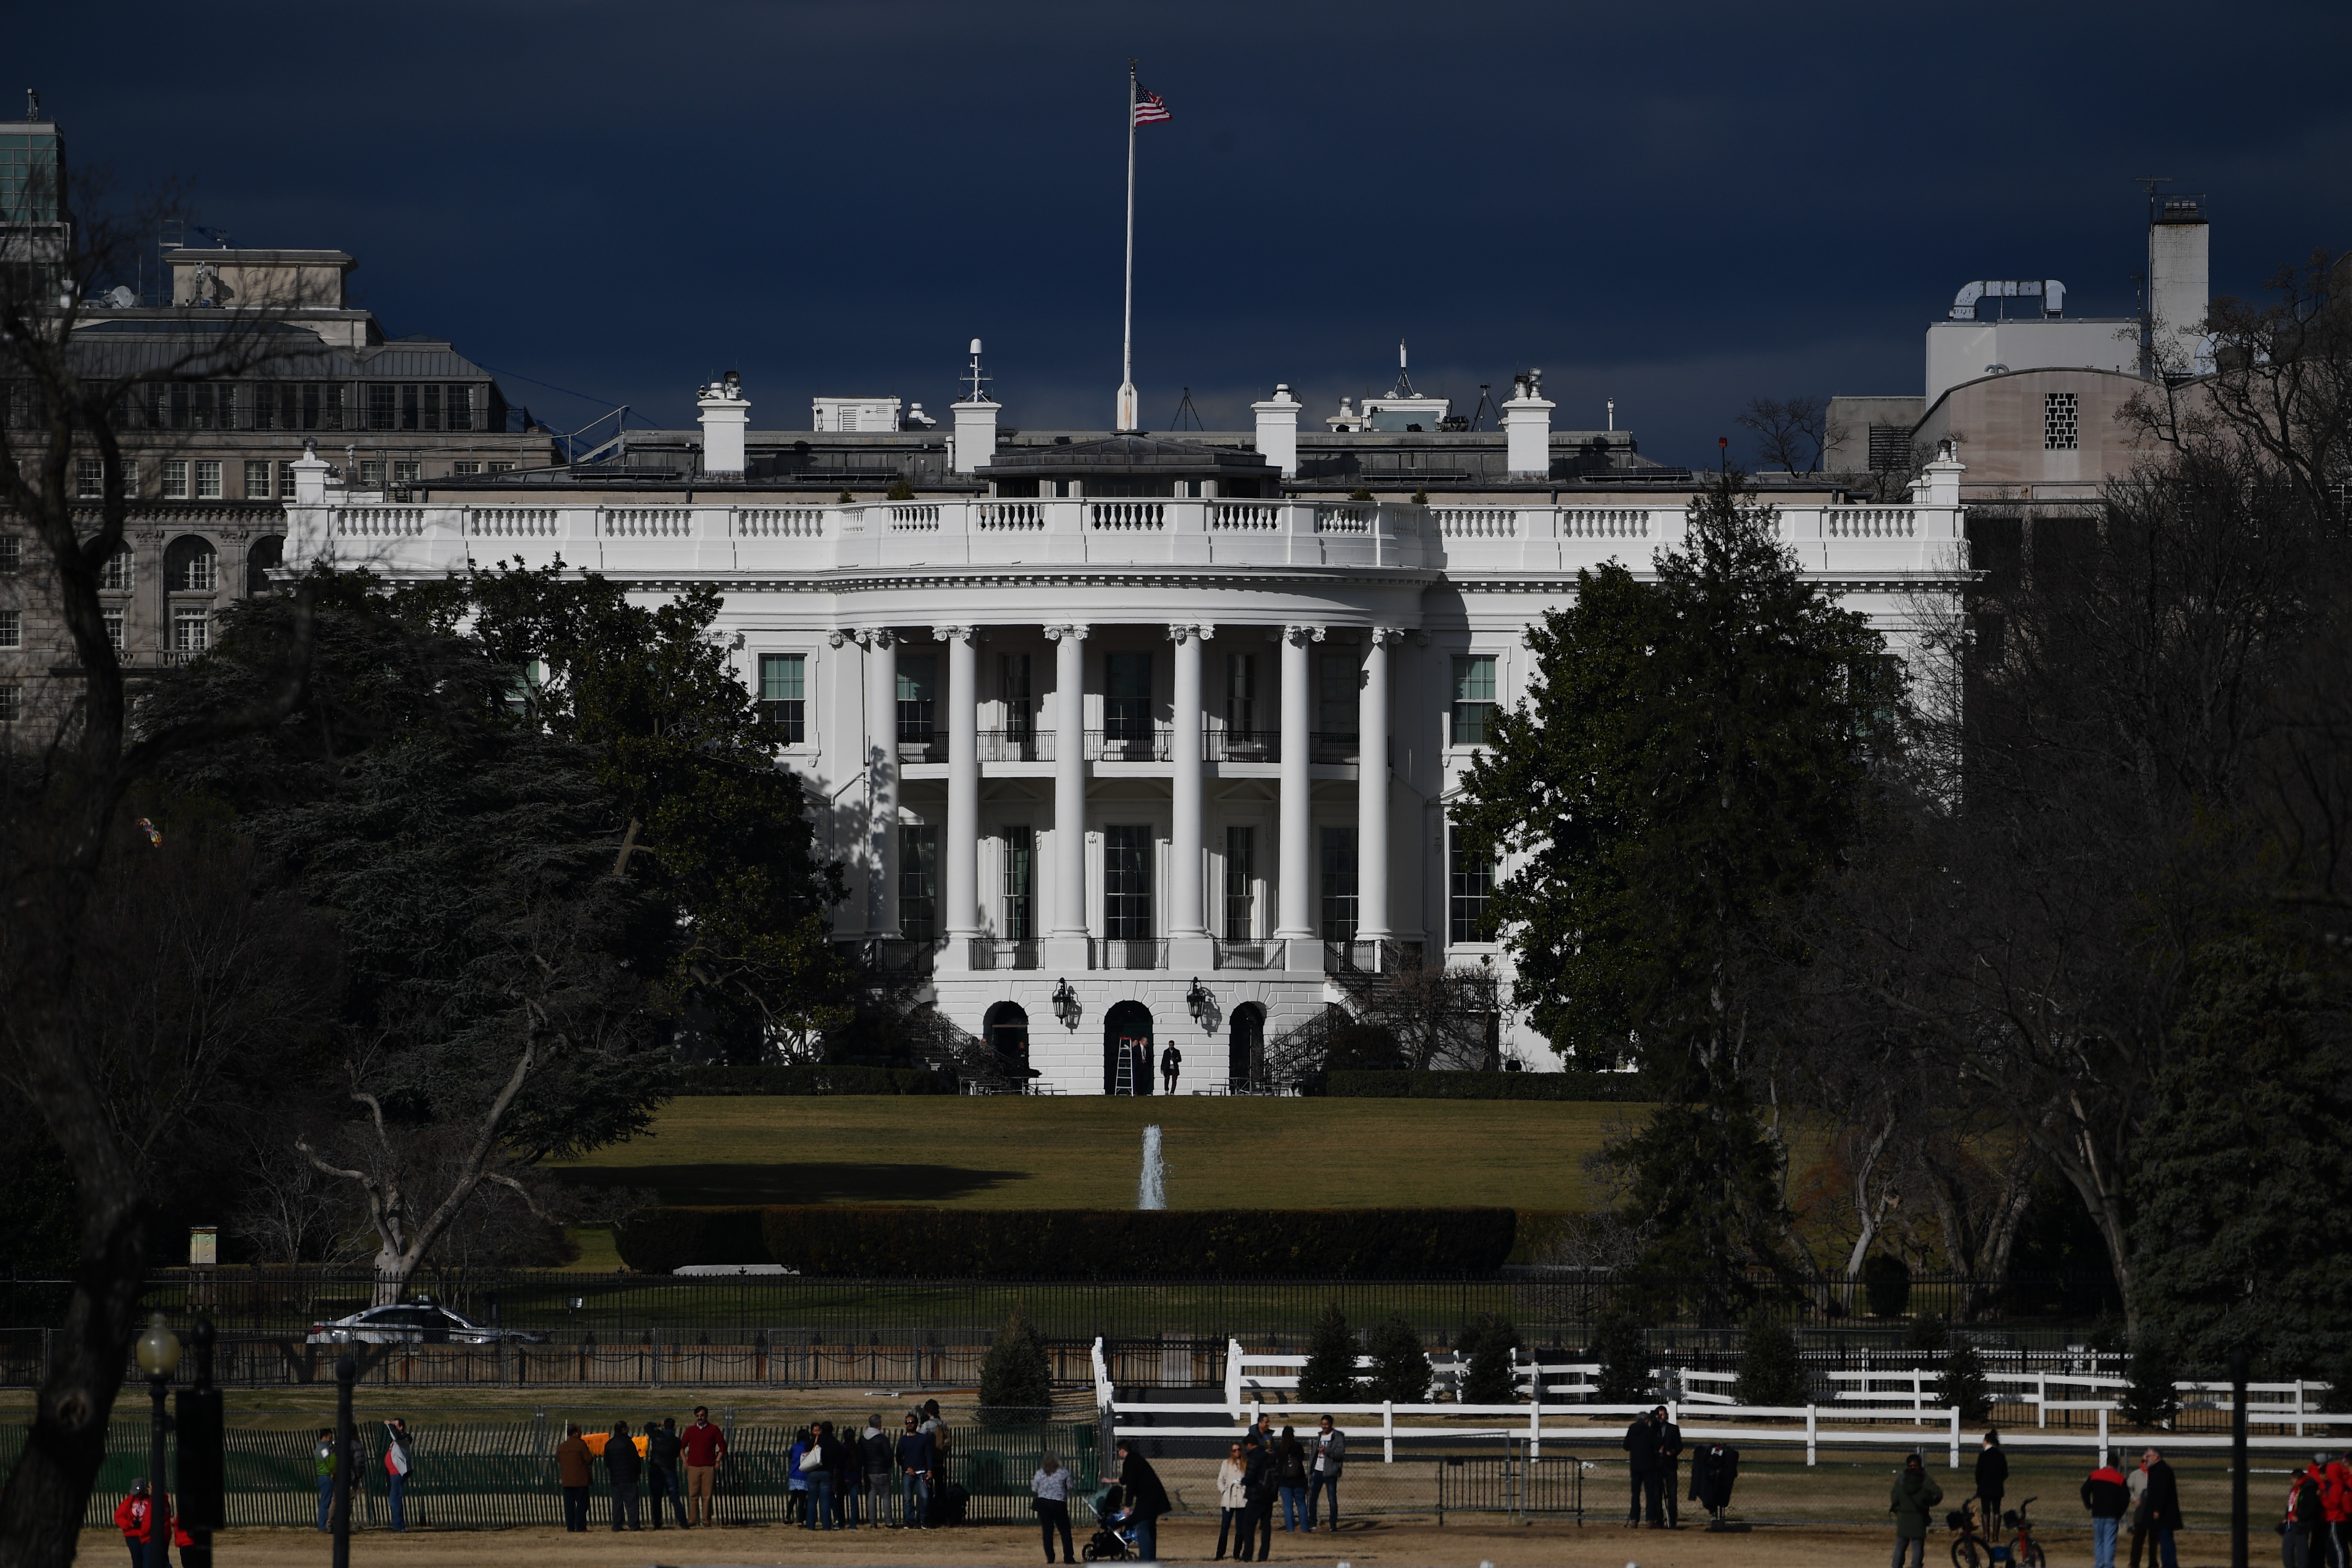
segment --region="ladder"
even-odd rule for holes
[[[1133,1097],[1136,1093],[1135,1068],[1138,1045],[1143,1043],[1133,1037],[1124,1037],[1118,1043],[1118,1054],[1113,1094]]]

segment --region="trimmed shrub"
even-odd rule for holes
[[[1389,1098],[1630,1102],[1645,1103],[1657,1097],[1643,1075],[1584,1072],[1545,1073],[1457,1070],[1353,1070],[1335,1068],[1326,1075],[1324,1093],[1332,1098]]]
[[[1989,1415],[1992,1402],[1992,1391],[1977,1351],[1963,1334],[1953,1334],[1940,1384],[1940,1403],[1958,1406],[1962,1421],[1980,1421]]]
[[[1870,1314],[1880,1319],[1901,1317],[1906,1310],[1912,1287],[1912,1271],[1904,1258],[1883,1253],[1873,1253],[1865,1258],[1862,1272],[1864,1294]]]
[[[1041,1337],[1017,1308],[987,1352],[979,1378],[979,1416],[983,1423],[1001,1425],[1040,1423],[1050,1419],[1052,1400],[1052,1367]]]
[[[1373,1362],[1370,1380],[1373,1397],[1400,1404],[1420,1403],[1427,1398],[1431,1381],[1431,1368],[1417,1331],[1401,1314],[1392,1313],[1370,1333],[1368,1352]]]
[[[1507,1317],[1488,1313],[1475,1318],[1461,1337],[1461,1348],[1467,1355],[1459,1394],[1461,1402],[1472,1404],[1505,1404],[1517,1399],[1512,1353],[1520,1342],[1515,1325]]]
[[[1751,1405],[1792,1406],[1805,1404],[1805,1386],[1796,1339],[1787,1327],[1761,1311],[1749,1323],[1740,1366],[1732,1394],[1736,1403]]]
[[[1273,1277],[1400,1277],[1491,1272],[1508,1256],[1517,1220],[1507,1208],[1289,1210],[960,1210],[921,1207],[806,1205],[769,1207],[761,1227],[768,1256],[809,1275],[832,1277],[1052,1278],[1084,1275]]]
[[[1354,1337],[1337,1302],[1329,1302],[1317,1318],[1311,1333],[1307,1363],[1301,1370],[1297,1391],[1302,1403],[1358,1403],[1357,1348]]]
[[[1622,1404],[1647,1398],[1652,1392],[1646,1336],[1643,1326],[1629,1314],[1612,1309],[1595,1322],[1590,1353],[1601,1367],[1598,1378],[1600,1404]]]
[[[772,1261],[762,1239],[761,1208],[658,1208],[646,1211],[614,1230],[615,1246],[625,1266],[637,1272],[667,1274],[682,1266],[706,1264],[764,1264]]]
[[[688,1068],[677,1093],[683,1096],[819,1095],[908,1095],[953,1094],[956,1090],[952,1079],[932,1070],[845,1066],[719,1066]]]
[[[2155,1332],[2144,1330],[2133,1345],[2126,1373],[2127,1381],[2119,1401],[2121,1413],[2132,1424],[2145,1428],[2168,1426],[2179,1409],[2179,1397],[2175,1385],[2179,1372],[2167,1342]]]

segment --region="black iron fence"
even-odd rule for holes
[[[1451,1457],[1437,1461],[1434,1487],[1436,1521],[1442,1527],[1447,1513],[1496,1513],[1517,1520],[1532,1516],[1572,1516],[1580,1526],[1585,1519],[1582,1489],[1584,1462],[1574,1457],[1528,1459],[1522,1445],[1513,1441],[1510,1453],[1499,1458]]]

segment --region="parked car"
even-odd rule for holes
[[[307,1343],[434,1344],[544,1343],[544,1334],[478,1324],[452,1310],[425,1300],[396,1305],[374,1307],[335,1321],[313,1324]]]

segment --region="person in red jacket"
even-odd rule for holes
[[[2340,1456],[2323,1455],[2323,1504],[2328,1526],[2330,1562],[2334,1568],[2347,1568],[2347,1557],[2352,1557],[2352,1469]]]
[[[114,1516],[115,1525],[122,1531],[134,1568],[169,1568],[169,1550],[156,1550],[151,1562],[149,1552],[152,1531],[152,1517],[153,1502],[145,1479],[133,1481],[130,1494],[119,1504]],[[184,1549],[194,1543],[174,1513],[170,1515],[171,1530],[174,1543]],[[167,1511],[170,1508],[170,1499],[167,1493],[163,1500]]]
[[[696,1525],[715,1525],[715,1483],[717,1471],[723,1463],[728,1446],[723,1429],[709,1422],[707,1407],[696,1406],[693,1422],[680,1434],[681,1454],[686,1469],[689,1517]]]

